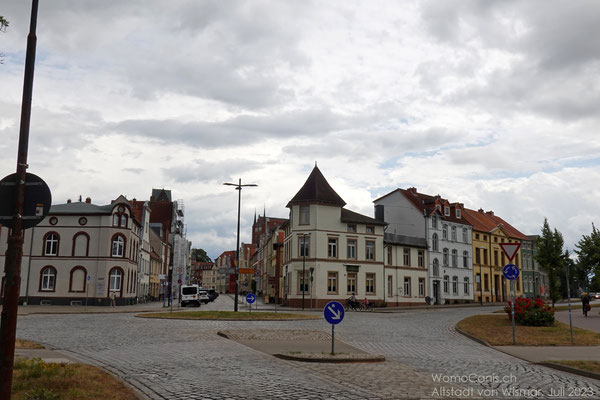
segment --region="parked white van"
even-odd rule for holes
[[[202,299],[200,294],[201,290],[198,285],[181,285],[181,306],[184,307],[190,303],[200,307]]]

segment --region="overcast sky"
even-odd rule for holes
[[[242,241],[249,242],[253,212],[287,218],[286,204],[302,185],[315,163],[351,210],[373,216],[372,200],[394,189],[415,186],[421,192],[464,203],[467,208],[492,210],[525,234],[538,234],[545,218],[562,233],[569,249],[600,220],[600,151],[600,1],[450,1],[263,1],[41,0],[39,9],[37,47],[28,171],[44,178],[52,190],[54,204],[89,196],[94,204],[107,204],[121,194],[138,200],[149,198],[152,188],[165,188],[184,201],[188,239],[213,257],[236,246],[237,192],[222,182],[257,183],[242,192]],[[0,69],[0,176],[15,172],[26,43],[30,14],[29,1],[14,1],[1,4],[0,12],[11,24],[0,36],[0,52],[5,54]]]

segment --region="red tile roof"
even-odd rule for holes
[[[490,233],[497,228],[501,228],[509,237],[524,240],[530,240],[529,238],[500,217],[496,216],[492,211],[485,212],[481,209],[477,211],[465,208],[464,211],[465,217],[470,221],[473,226],[473,229]]]

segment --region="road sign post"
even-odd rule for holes
[[[330,323],[332,327],[332,337],[331,354],[334,355],[334,351],[335,333],[334,329],[335,325],[339,324],[343,319],[345,314],[343,305],[336,301],[330,301],[324,308],[324,317],[328,323]]]
[[[515,284],[514,286],[515,281],[518,277],[520,272],[518,267],[513,264],[507,264],[503,269],[503,274],[505,278],[510,280],[511,298],[512,296],[511,307],[511,315],[513,338],[513,344],[516,344],[515,316]]]
[[[246,301],[249,305],[249,313],[251,313],[252,304],[256,301],[256,298],[254,294],[251,293],[246,296]]]

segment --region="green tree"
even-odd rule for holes
[[[589,235],[583,235],[579,242],[575,245],[576,249],[575,251],[578,256],[578,263],[580,266],[581,282],[584,282],[583,290],[588,291],[590,278],[593,275],[600,276],[600,233],[592,223],[592,233]]]
[[[212,262],[211,258],[208,256],[205,250],[193,248],[192,251],[192,259],[193,259],[199,262]]]
[[[536,241],[537,254],[535,258],[541,269],[548,274],[550,298],[554,307],[556,301],[560,299],[561,293],[560,277],[564,268],[564,260],[563,247],[564,241],[561,233],[555,227],[554,231],[551,229],[546,218],[545,218],[541,236]]]

